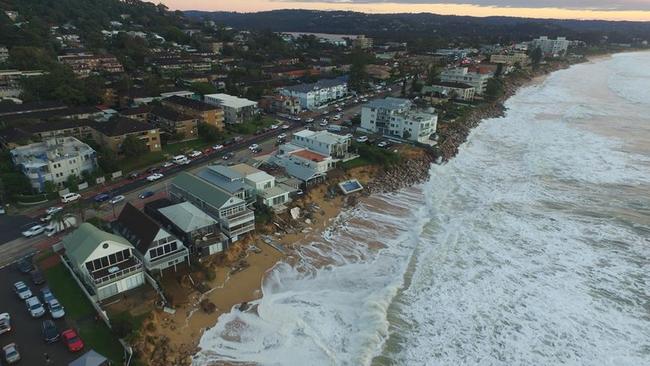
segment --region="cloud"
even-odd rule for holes
[[[298,2],[305,3],[310,2],[314,3],[345,4],[349,5],[354,4],[361,5],[384,4],[411,4],[415,5],[440,4],[456,4],[513,8],[556,8],[581,10],[628,11],[650,11],[650,0],[542,0],[429,0],[431,1],[423,0],[273,0],[276,2]]]

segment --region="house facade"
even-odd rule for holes
[[[437,115],[434,110],[422,111],[414,110],[411,100],[389,97],[382,100],[374,100],[366,104],[362,108],[361,123],[361,128],[367,131],[423,143],[427,141],[437,128]]]
[[[127,203],[122,210],[116,221],[112,223],[113,229],[116,233],[127,239],[136,249],[135,253],[144,264],[146,269],[151,272],[157,271],[162,274],[162,271],[168,268],[173,268],[175,272],[178,265],[185,263],[189,264],[189,251],[182,242],[163,228],[160,227],[153,219],[143,212],[139,210],[130,203]]]
[[[466,67],[460,67],[458,68],[446,69],[441,72],[440,77],[440,81],[447,83],[460,83],[469,85],[473,87],[479,95],[483,94],[486,90],[488,81],[493,75],[489,73],[472,72]]]
[[[422,94],[439,94],[448,98],[461,100],[468,101],[472,101],[474,98],[476,93],[475,88],[467,84],[460,83],[444,82],[434,82],[430,85],[427,85],[422,88]]]
[[[209,104],[219,107],[224,111],[224,122],[228,124],[238,124],[252,119],[259,114],[258,106],[257,102],[242,98],[225,94],[209,94],[204,96],[204,101]]]
[[[345,158],[348,154],[349,148],[351,144],[351,137],[347,136],[339,135],[325,131],[314,131],[306,129],[293,134],[292,144],[298,146],[303,147],[321,154],[332,157],[334,159],[340,159]]]
[[[144,269],[143,265],[134,252],[134,247],[123,237],[103,231],[89,223],[83,223],[73,232],[65,237],[62,242],[65,252],[64,257],[76,275],[98,302],[145,284]]]
[[[84,172],[92,173],[97,167],[97,159],[96,152],[88,145],[73,137],[57,137],[48,139],[42,142],[16,147],[10,151],[12,161],[29,180],[32,188],[40,192],[45,191],[45,182],[52,182],[57,188],[62,188],[64,183],[71,176],[81,177]]]
[[[540,48],[543,54],[546,56],[556,57],[565,55],[571,42],[564,37],[558,37],[554,40],[549,38],[546,36],[542,36],[536,39],[533,39],[530,45],[530,49],[533,50],[536,48]]]
[[[291,201],[290,194],[297,190],[285,184],[280,184],[276,181],[275,177],[263,171],[246,164],[236,164],[230,168],[242,175],[246,184],[254,191],[258,198],[263,204],[276,210],[282,210],[286,208],[285,205]]]
[[[219,222],[221,231],[233,241],[238,240],[239,236],[243,235],[255,229],[255,219],[254,212],[247,208],[246,201],[238,197],[231,195],[205,180],[199,177],[183,172],[176,176],[171,182],[169,188],[169,193],[173,200],[177,201],[188,201],[195,205],[203,211],[214,218]]]
[[[222,131],[224,127],[224,112],[221,108],[196,100],[175,95],[161,100],[162,105],[176,111],[193,117],[199,120],[199,122],[208,124]]]
[[[344,97],[348,94],[348,85],[346,77],[336,79],[323,79],[311,84],[303,84],[286,87],[279,89],[279,93],[285,96],[298,98],[302,109],[312,110],[316,110]]]
[[[180,137],[180,140],[193,140],[198,138],[198,120],[195,118],[186,114],[178,112],[172,109],[160,106],[154,106],[148,116],[148,121],[158,127],[165,132],[173,136]]]
[[[280,145],[276,153],[272,158],[271,162],[285,169],[288,175],[298,179],[304,183],[311,183],[321,181],[326,175],[327,171],[334,167],[335,163],[331,157],[310,150],[303,147],[288,143]]]
[[[93,136],[96,141],[111,150],[118,153],[122,152],[122,145],[125,139],[129,136],[133,136],[143,141],[150,152],[161,151],[162,148],[160,138],[160,132],[158,128],[147,122],[143,122],[123,117],[118,117],[106,122],[98,123],[93,126]]]

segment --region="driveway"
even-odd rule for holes
[[[34,294],[40,295],[40,286],[33,285],[29,276],[21,273],[12,266],[0,270],[0,313],[7,312],[11,315],[12,330],[8,333],[0,335],[0,348],[14,341],[18,346],[22,359],[20,365],[44,365],[44,352],[49,355],[53,365],[66,365],[83,354],[69,352],[63,342],[60,341],[47,345],[41,336],[41,325],[43,320],[51,319],[49,312],[39,319],[32,318],[25,307],[25,303],[16,296],[12,289],[13,283],[23,280],[29,286]],[[68,328],[65,318],[55,322],[60,332]]]

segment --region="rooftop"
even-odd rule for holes
[[[170,97],[163,99],[163,102],[166,102],[197,110],[202,111],[209,111],[219,109],[218,107],[196,100],[175,95]]]
[[[64,237],[62,241],[64,247],[66,251],[66,256],[78,265],[83,264],[88,258],[103,242],[110,241],[122,244],[127,247],[132,247],[132,245],[124,238],[120,236],[103,231],[89,223],[82,223],[77,229],[70,234]]]
[[[198,176],[211,184],[216,186],[230,194],[235,194],[247,189],[243,180],[244,176],[229,167],[218,165],[212,165],[214,166],[209,166],[201,170],[197,173]]]
[[[342,78],[330,79],[321,79],[314,83],[294,85],[285,87],[284,89],[300,93],[306,93],[311,91],[343,85],[347,85],[347,77],[340,77]]]
[[[314,141],[319,142],[326,144],[331,145],[338,143],[342,143],[349,139],[349,137],[344,136],[336,134],[326,131],[314,131],[306,129],[298,132],[294,133],[294,143],[300,143],[295,138],[296,136],[314,140]]]
[[[132,203],[127,203],[114,223],[116,229],[125,237],[129,238],[136,248],[138,248],[142,254],[147,250],[159,231],[162,230],[154,220],[131,204]]]
[[[45,141],[17,147],[11,150],[11,154],[13,159],[16,164],[20,164],[26,166],[38,166],[47,165],[49,162],[76,157],[82,154],[91,154],[95,151],[88,145],[73,137],[58,137],[45,140]]]
[[[194,118],[190,116],[176,111],[172,109],[160,106],[154,106],[151,111],[151,113],[163,119],[174,122],[193,120]]]
[[[158,211],[181,230],[187,233],[206,227],[214,225],[217,223],[214,219],[198,208],[189,202],[183,202],[178,204],[161,208]]]
[[[247,99],[229,95],[227,94],[209,94],[204,96],[205,100],[213,99],[218,101],[220,105],[232,108],[241,108],[253,106],[257,106],[257,102],[252,101]]]
[[[328,157],[318,153],[305,149],[304,150],[300,150],[289,153],[292,155],[298,156],[304,159],[316,162],[320,162],[325,161]]]
[[[124,117],[118,117],[105,122],[97,123],[93,125],[93,128],[99,132],[107,136],[119,136],[127,134],[147,131],[156,129],[156,127],[149,123],[136,120]]]
[[[177,188],[187,192],[198,199],[213,207],[218,208],[225,206],[231,199],[233,203],[244,202],[240,199],[232,196],[206,180],[185,172],[182,172],[171,181],[171,185],[176,186]]]
[[[393,110],[409,108],[411,104],[411,101],[407,99],[397,98],[392,97],[388,97],[384,99],[379,99],[373,100],[368,103],[364,105],[365,107],[386,109]]]

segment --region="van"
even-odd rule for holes
[[[82,197],[81,196],[81,195],[77,193],[68,193],[64,195],[63,195],[61,199],[62,204],[63,203],[67,203],[72,202]]]
[[[175,164],[182,165],[188,164],[189,162],[188,158],[184,155],[173,156],[173,161]]]

